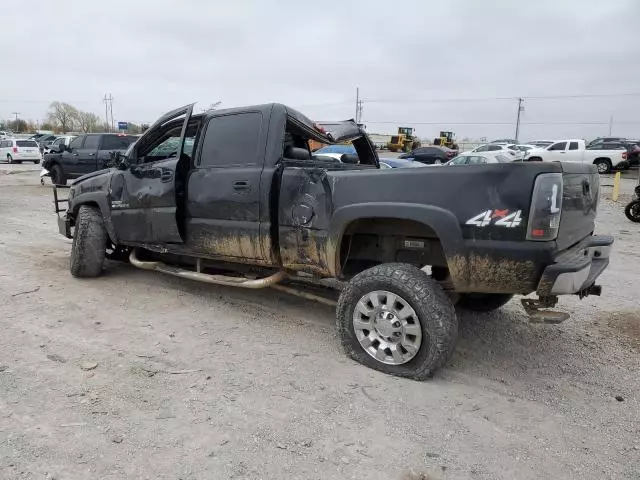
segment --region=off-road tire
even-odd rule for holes
[[[57,164],[54,164],[51,169],[50,174],[53,185],[67,185],[67,180],[61,166]]]
[[[459,308],[472,311],[485,313],[493,311],[503,306],[511,300],[513,296],[512,294],[495,294],[473,293],[463,293],[459,295],[459,299],[456,305]]]
[[[454,351],[458,332],[458,324],[455,310],[451,301],[434,279],[418,268],[408,264],[396,263],[388,263],[373,267],[360,273],[347,283],[340,295],[337,308],[336,319],[338,335],[347,355],[361,364],[388,374],[419,380],[424,380],[428,378],[448,361]],[[377,290],[385,290],[401,296],[413,308],[419,319],[422,332],[422,342],[415,356],[407,363],[396,365],[385,364],[375,359],[366,352],[357,339],[353,325],[353,315],[357,302],[366,294]]]
[[[602,159],[597,159],[593,162],[600,174],[606,174],[611,173],[612,167],[611,161],[607,159],[603,159],[601,158]],[[603,167],[599,166],[603,165]]]
[[[640,222],[640,200],[636,200],[629,203],[625,208],[625,214],[627,218],[633,222],[638,223]]]
[[[73,276],[81,278],[98,276],[101,272],[104,261],[107,242],[108,237],[103,218],[98,208],[93,206],[81,205],[76,220],[70,262],[70,271]]]

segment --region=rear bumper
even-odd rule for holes
[[[547,266],[544,270],[536,291],[539,296],[552,296],[578,293],[594,285],[597,278],[608,265],[610,251],[614,240],[612,236],[593,236],[571,249],[560,254],[552,265]]]

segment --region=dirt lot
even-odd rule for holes
[[[235,478],[294,479],[640,479],[640,301],[637,294],[640,268],[640,226],[625,220],[622,203],[602,202],[597,230],[617,237],[611,265],[601,279],[604,297],[563,298],[561,304],[573,317],[560,326],[530,325],[517,300],[493,315],[461,315],[461,335],[456,355],[447,367],[431,381],[421,383],[385,376],[354,363],[344,356],[335,337],[332,308],[272,291],[251,292],[194,283],[109,262],[102,278],[78,281],[67,272],[70,242],[57,234],[49,188],[40,187],[34,167],[2,165],[0,169],[0,382],[0,479],[192,479]],[[634,182],[625,179],[623,189],[628,195]]]

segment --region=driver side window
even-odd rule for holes
[[[70,143],[69,148],[71,150],[77,149],[81,148],[84,138],[84,136],[78,136]]]
[[[154,141],[147,145],[143,145],[137,153],[138,163],[150,163],[178,156],[177,152],[180,140],[182,126],[181,124],[168,130]],[[197,125],[193,124],[188,126],[182,150],[182,154],[188,157],[192,156],[196,132],[197,132]]]

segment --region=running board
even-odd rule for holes
[[[162,262],[152,261],[141,261],[136,257],[137,249],[133,249],[129,256],[129,260],[131,264],[139,268],[147,270],[153,270],[182,278],[213,284],[238,287],[252,289],[258,289],[270,287],[282,281],[286,276],[285,271],[279,271],[274,274],[264,278],[258,279],[251,279],[221,275],[214,275],[191,271],[171,266]]]

